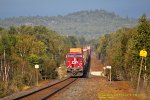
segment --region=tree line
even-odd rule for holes
[[[98,10],[88,10],[80,11],[72,13],[62,16],[61,15],[57,16],[24,16],[9,18],[4,19],[0,19],[0,27],[18,26],[23,25],[29,24],[36,25],[43,25],[53,29],[54,30],[64,35],[78,36],[79,38],[82,34],[83,37],[86,37],[86,40],[97,39],[101,34],[108,33],[114,31],[115,31],[119,28],[124,26],[129,27],[134,27],[137,22],[137,20],[126,17],[126,18],[121,17],[115,13],[97,9]]]
[[[34,65],[37,64],[40,66],[38,74],[40,80],[45,79],[57,78],[57,74],[56,70],[60,65],[60,64],[64,63],[66,53],[68,52],[70,47],[73,47],[80,46],[80,39],[79,41],[76,37],[70,36],[67,37],[59,35],[57,32],[47,29],[45,26],[26,26],[21,26],[15,27],[11,26],[10,28],[5,29],[1,27],[0,30],[0,91],[0,97],[2,97],[6,95],[14,92],[19,91],[25,86],[31,86],[35,84],[36,76]]]
[[[147,55],[146,59],[144,56],[143,66],[142,67],[141,80],[147,82],[145,83],[144,83],[146,87],[145,88],[150,90],[150,47],[150,22],[147,18],[146,15],[144,15],[139,18],[137,26],[136,26],[133,28],[124,28],[120,29],[117,31],[110,34],[106,34],[100,37],[98,42],[96,46],[97,57],[100,59],[103,64],[112,66],[112,79],[115,80],[130,80],[132,83],[134,88],[136,88],[137,84],[138,76],[140,68],[141,58],[139,55],[140,51],[141,50],[145,49],[147,51]],[[146,70],[145,68],[146,65]]]

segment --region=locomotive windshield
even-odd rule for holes
[[[74,54],[68,54],[67,57],[74,57]]]
[[[77,59],[78,58],[83,56],[80,54],[76,54]]]
[[[70,58],[76,57],[79,58],[83,56],[80,54],[68,54],[67,57]]]

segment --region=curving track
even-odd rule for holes
[[[13,100],[46,100],[50,98],[50,97],[63,89],[77,80],[79,78],[68,78],[66,79],[56,83],[49,86],[33,92],[19,97],[14,98]]]

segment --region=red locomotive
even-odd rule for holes
[[[67,53],[66,57],[66,61],[67,73],[71,75],[69,76],[83,76],[84,70],[86,66],[87,62],[87,60],[89,56],[90,52],[89,54],[90,49],[84,48],[86,49],[76,48],[70,48],[70,52],[68,53]]]

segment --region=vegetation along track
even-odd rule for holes
[[[79,78],[68,78],[66,79],[56,83],[44,88],[38,90],[28,94],[18,97],[14,98],[14,100],[34,100],[32,99],[37,100],[46,100],[52,96],[53,95],[57,93],[63,89],[77,80]]]

